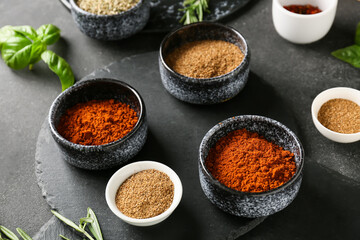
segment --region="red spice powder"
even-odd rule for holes
[[[273,143],[269,142],[262,136],[256,133],[250,132],[245,129],[235,130],[219,140],[210,150],[205,162],[207,168],[214,178],[226,186],[233,189],[244,192],[264,192],[278,187],[290,180],[296,171],[296,167],[294,159],[294,154]]]
[[[128,134],[135,126],[138,120],[137,113],[126,104],[111,99],[109,100],[94,100],[83,103],[80,103],[67,110],[65,114],[61,118],[57,130],[64,138],[74,143],[84,145],[100,145],[109,143],[117,140]]]
[[[294,12],[292,13],[303,14],[314,14],[322,12],[317,6],[309,5],[311,4],[308,4],[304,5],[292,5],[282,6],[289,11]]]

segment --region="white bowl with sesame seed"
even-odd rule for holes
[[[320,133],[327,138],[333,141],[341,143],[350,143],[355,142],[360,140],[360,132],[350,133],[342,133],[335,131],[331,130],[323,125],[319,120],[319,112],[322,106],[329,101],[335,99],[342,99],[349,100],[356,104],[360,107],[360,91],[356,89],[344,87],[337,87],[328,89],[320,93],[313,101],[311,109],[312,117],[315,126]],[[356,122],[360,121],[360,115],[357,117],[355,116],[354,121],[349,121],[357,128],[358,124]]]
[[[177,174],[169,167],[161,163],[153,161],[139,161],[126,165],[113,174],[106,187],[105,194],[107,204],[112,212],[121,219],[129,224],[137,226],[151,226],[161,222],[170,216],[179,204],[182,197],[183,190],[181,181]],[[135,196],[133,201],[138,205],[145,204],[148,202],[154,202],[153,199],[141,196],[142,192],[135,195],[131,192],[141,190],[137,189],[138,185],[136,187],[132,186],[127,189],[119,190],[120,186],[125,186],[126,180],[142,172],[147,172],[154,169],[156,173],[160,174],[167,179],[168,184],[170,179],[173,185],[173,194],[172,201],[169,201],[169,206],[166,210],[155,216],[148,217],[144,216],[138,216],[132,217],[134,213],[134,209],[120,211],[117,204],[122,204],[119,199],[124,196],[126,203],[132,205],[131,200],[132,202],[131,196]],[[144,189],[144,194],[146,194],[146,189],[149,189],[149,182],[154,180],[154,176],[144,176],[147,177],[146,185]],[[153,183],[158,185],[163,183],[157,182]],[[152,205],[144,207],[151,209]],[[167,201],[170,199],[165,195]],[[155,202],[160,202],[163,200],[161,199]],[[125,207],[130,206],[124,204]],[[157,206],[152,208],[159,208]]]

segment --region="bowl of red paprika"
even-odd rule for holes
[[[271,215],[287,207],[295,198],[300,188],[304,161],[304,152],[301,142],[291,130],[278,121],[266,117],[254,115],[241,115],[224,120],[210,129],[202,140],[199,151],[199,174],[201,187],[207,198],[216,206],[222,210],[233,215],[253,218]]]
[[[145,104],[140,95],[135,89],[126,83],[115,79],[99,78],[80,81],[60,94],[54,101],[51,106],[49,116],[49,123],[51,134],[60,150],[63,159],[72,165],[84,169],[95,170],[106,169],[125,164],[141,150],[146,141],[147,135],[147,125]]]

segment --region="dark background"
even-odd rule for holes
[[[304,146],[306,154],[306,160],[303,183],[298,196],[290,206],[281,212],[267,218],[262,224],[241,239],[359,239],[360,191],[360,142],[349,144],[338,144],[326,139],[319,134],[312,123],[310,111],[311,103],[316,95],[327,88],[342,86],[360,89],[360,71],[330,56],[331,51],[353,44],[356,25],[360,20],[360,2],[353,0],[340,0],[335,21],[329,33],[320,41],[307,45],[295,45],[284,40],[275,32],[271,17],[271,0],[252,0],[246,7],[223,21],[239,30],[247,40],[252,54],[251,69],[254,74],[271,86],[286,103],[293,113],[299,130],[298,135]],[[42,197],[35,175],[35,151],[38,134],[52,102],[61,91],[59,80],[43,63],[36,64],[33,71],[26,70],[13,71],[1,61],[0,68],[0,223],[13,230],[19,226],[33,236],[51,217],[50,208]],[[0,26],[9,25],[31,25],[36,28],[43,24],[52,23],[58,26],[62,31],[62,38],[51,49],[67,60],[72,68],[78,80],[97,69],[129,56],[157,50],[164,34],[139,34],[123,41],[105,42],[91,39],[79,32],[72,20],[71,16],[58,1],[38,0],[31,1],[17,0],[1,0],[0,5]]]

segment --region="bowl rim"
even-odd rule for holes
[[[162,163],[154,161],[148,160],[144,160],[131,163],[124,166],[115,172],[111,177],[108,182],[106,186],[105,193],[106,202],[111,211],[118,217],[124,221],[130,224],[141,226],[150,226],[159,223],[167,218],[176,209],[180,202],[182,198],[183,192],[183,188],[182,183],[179,177],[173,169]],[[130,217],[123,214],[116,206],[115,199],[112,199],[110,192],[114,187],[118,189],[124,181],[134,174],[147,169],[154,169],[164,173],[168,176],[173,183],[174,187],[174,195],[173,200],[169,208],[160,214],[156,216],[150,218],[140,219]],[[119,183],[116,178],[120,175],[128,171],[128,173],[124,180]]]
[[[311,107],[311,112],[312,118],[315,124],[314,124],[316,128],[320,131],[318,128],[321,128],[321,130],[325,131],[337,137],[348,138],[359,136],[359,140],[356,141],[360,141],[360,132],[354,133],[341,133],[331,130],[327,128],[318,120],[318,115],[317,117],[318,111],[316,115],[315,112],[315,104],[319,102],[321,97],[326,94],[332,92],[343,91],[341,90],[354,92],[354,94],[358,94],[360,98],[360,91],[356,89],[348,87],[334,87],[325,90],[321,92],[313,99]],[[320,107],[328,101],[334,99],[340,98],[352,101],[353,102],[352,100],[344,98],[344,97],[330,97],[323,103],[322,103]]]
[[[73,148],[94,149],[105,148],[105,149],[114,147],[124,142],[128,139],[135,134],[145,120],[146,110],[144,102],[141,96],[137,91],[137,90],[128,84],[120,80],[113,78],[109,78],[103,77],[105,78],[93,78],[85,80],[82,80],[76,83],[75,84],[59,94],[55,99],[51,105],[49,112],[48,118],[48,122],[50,127],[50,130],[54,136],[59,139],[62,143],[68,146]],[[58,132],[54,122],[52,120],[55,109],[59,107],[61,101],[65,96],[69,92],[75,91],[82,86],[87,84],[102,83],[100,82],[113,83],[119,85],[128,89],[135,95],[138,102],[140,106],[140,112],[138,120],[136,124],[130,132],[121,138],[115,141],[106,144],[98,145],[85,145],[74,143],[66,139]]]
[[[284,5],[281,5],[279,1],[280,0],[273,0],[277,7],[284,13],[288,14],[289,16],[299,18],[299,19],[304,18],[308,18],[308,19],[320,17],[326,14],[331,11],[335,8],[337,7],[338,1],[339,0],[334,0],[332,5],[331,5],[326,9],[323,12],[323,9],[320,13],[312,14],[300,14],[294,13],[284,8]]]
[[[273,194],[279,192],[283,190],[294,183],[302,175],[304,164],[304,159],[305,155],[303,147],[298,137],[287,127],[283,124],[273,119],[266,117],[258,115],[240,115],[228,118],[218,123],[209,130],[204,137],[201,142],[199,150],[199,160],[201,168],[210,179],[211,182],[221,189],[225,191],[229,192],[234,195],[245,196],[265,196]],[[246,119],[255,119],[262,122],[268,122],[282,129],[291,135],[299,147],[299,152],[300,164],[299,168],[297,168],[295,173],[292,178],[282,185],[276,188],[263,192],[244,192],[233,189],[226,186],[212,176],[212,175],[208,170],[205,165],[205,159],[202,153],[202,150],[206,144],[208,144],[209,139],[212,138],[215,132],[234,122],[241,121]],[[210,133],[213,131],[214,133]]]
[[[166,35],[163,39],[160,45],[159,54],[160,59],[161,63],[166,69],[179,78],[184,82],[197,83],[203,84],[227,80],[227,77],[232,75],[232,74],[245,66],[248,61],[246,61],[250,56],[250,51],[247,42],[240,32],[234,28],[220,23],[205,21],[201,21],[203,22],[198,22],[185,25],[177,28]],[[211,25],[226,29],[230,31],[239,37],[244,44],[245,48],[244,51],[240,49],[244,56],[244,57],[240,64],[236,68],[229,72],[225,74],[218,76],[210,78],[196,78],[183,75],[175,71],[167,65],[163,56],[163,51],[164,45],[170,37],[179,31],[190,28],[196,26],[202,26],[205,25]]]
[[[129,9],[125,11],[121,12],[117,14],[108,15],[104,14],[96,14],[88,12],[79,7],[75,1],[77,0],[69,0],[71,5],[71,9],[77,9],[75,10],[82,13],[82,14],[99,17],[101,18],[116,17],[124,15],[131,11],[132,11],[140,7],[146,0],[139,0],[139,2],[135,5]]]

